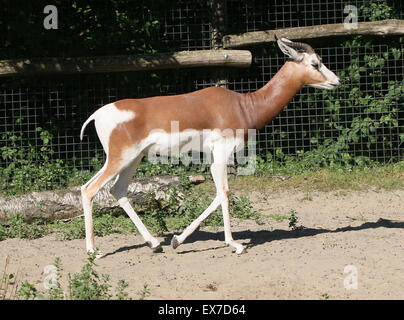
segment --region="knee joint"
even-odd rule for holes
[[[82,186],[81,189],[81,193],[83,200],[88,200],[86,201],[92,202],[94,198],[95,194],[95,193],[91,191],[92,190],[86,187],[88,186]]]

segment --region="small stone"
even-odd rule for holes
[[[194,184],[198,184],[202,183],[206,181],[206,178],[202,175],[192,175],[190,176],[189,177],[189,181]]]

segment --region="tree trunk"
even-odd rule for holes
[[[12,196],[0,198],[0,221],[7,221],[12,214],[20,214],[26,222],[31,222],[35,220],[49,221],[72,218],[83,214],[82,207],[80,186],[68,189],[38,192],[34,192],[19,196]],[[164,198],[169,190],[176,187],[180,188],[181,186],[179,178],[170,176],[158,176],[147,178],[137,179],[129,185],[128,192],[128,197],[131,202],[141,203],[146,199],[145,194],[150,191],[156,191],[156,198]],[[94,199],[95,207],[102,208],[102,211],[120,210],[116,201],[109,192],[110,187],[114,184],[111,182],[101,189]]]

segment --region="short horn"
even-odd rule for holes
[[[310,54],[315,52],[313,48],[309,45],[305,43],[297,42],[290,42],[292,43],[287,43],[287,45],[297,50],[301,50],[305,52]]]
[[[274,36],[277,42],[279,40],[286,45],[294,49],[302,51],[310,54],[315,52],[313,48],[309,45],[305,43],[297,42],[293,42],[290,40],[285,38],[281,38],[279,39],[275,33]]]

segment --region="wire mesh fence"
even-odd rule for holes
[[[271,1],[259,0],[243,1],[231,0],[227,0],[227,21],[232,30],[231,33],[278,29],[296,27],[314,26],[315,25],[340,23],[344,22],[350,11],[349,7],[354,10],[353,14],[358,17],[358,22],[381,20],[394,16],[398,18],[403,18],[403,5],[402,1],[390,1],[384,6],[378,7],[377,10],[372,7],[372,1],[366,0],[330,0],[326,1],[310,0],[275,0]]]
[[[93,111],[105,104],[124,98],[139,98],[148,96],[185,93],[217,84],[218,74],[224,78],[227,87],[238,92],[247,92],[257,90],[270,80],[286,59],[274,45],[247,48],[253,51],[254,61],[250,69],[237,70],[208,68],[93,75],[81,75],[3,78],[0,89],[0,143],[4,148],[0,166],[9,166],[14,158],[3,154],[16,146],[28,152],[31,148],[49,150],[49,158],[64,161],[64,165],[76,168],[91,168],[93,158],[103,158],[102,148],[91,125],[84,140],[80,142],[79,135],[81,125]],[[352,156],[362,156],[383,162],[397,161],[403,154],[404,128],[403,99],[403,87],[396,86],[403,81],[404,49],[397,36],[340,44],[351,40],[347,38],[310,41],[330,69],[338,73],[345,73],[346,83],[331,95],[309,88],[304,88],[274,122],[259,132],[257,140],[260,153],[296,156],[308,151],[319,150],[324,153],[346,153]],[[313,0],[297,1],[246,1],[226,0],[225,21],[227,34],[252,31],[344,22],[344,7],[349,4],[358,7],[359,22],[403,16],[403,5],[401,1],[387,2],[377,15],[372,11],[368,1]],[[175,1],[173,6],[162,13],[159,38],[162,48],[169,50],[196,50],[212,48],[212,14],[209,1]],[[335,148],[326,148],[331,140],[337,143]],[[360,123],[367,121],[368,126],[360,127]],[[338,106],[329,102],[338,99]],[[32,161],[43,161],[43,158],[33,158]],[[354,95],[355,87],[361,94]]]

